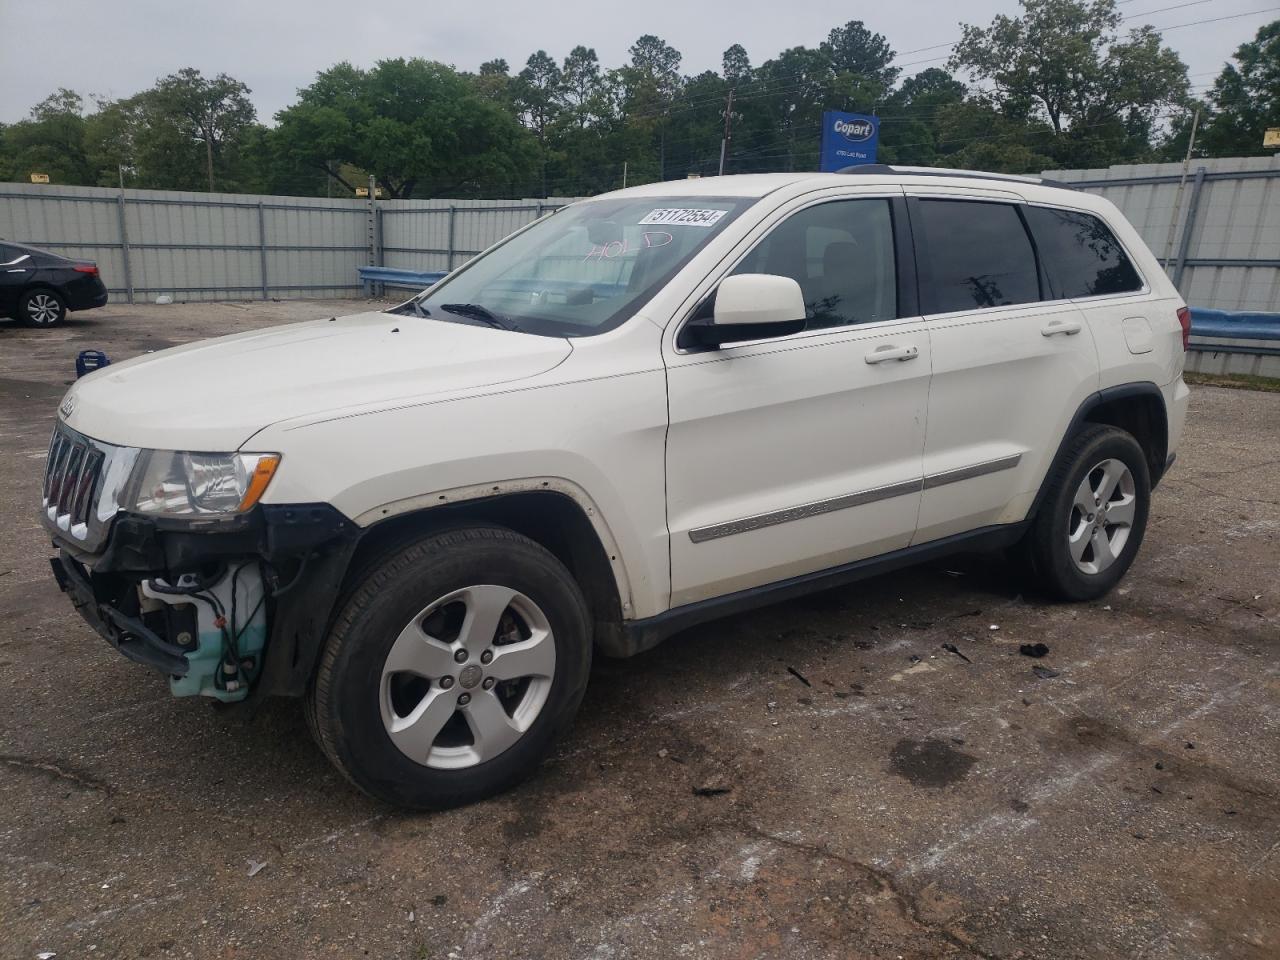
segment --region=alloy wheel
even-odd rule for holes
[[[57,322],[61,313],[61,308],[57,299],[47,293],[35,293],[27,299],[27,315],[34,324],[47,325]]]
[[[1115,563],[1123,551],[1131,533],[1136,513],[1136,484],[1132,471],[1120,460],[1112,458],[1097,463],[1084,476],[1075,492],[1068,522],[1068,548],[1073,561],[1080,571],[1091,575],[1101,573]]]
[[[465,587],[436,600],[419,612],[399,633],[383,665],[380,689],[380,708],[385,730],[398,749],[415,762],[434,768],[459,769],[489,761],[516,743],[536,720],[550,693],[556,663],[555,640],[546,614],[527,596],[502,585],[485,584]]]

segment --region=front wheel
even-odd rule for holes
[[[26,292],[19,300],[18,319],[25,325],[35,327],[51,327],[62,323],[65,318],[67,310],[66,304],[62,297],[54,290],[45,288],[38,288]]]
[[[432,534],[367,567],[334,621],[308,699],[308,718],[314,735],[327,756],[352,783],[370,795],[401,807],[440,809],[480,800],[513,785],[531,774],[579,707],[589,672],[591,645],[586,602],[568,570],[550,553],[531,540],[501,527],[475,527]]]
[[[1104,595],[1118,583],[1134,560],[1144,536],[1150,501],[1150,475],[1146,457],[1135,437],[1119,428],[1094,424],[1078,433],[1053,469],[1047,494],[1019,552],[1030,563],[1033,580],[1051,595],[1068,600],[1091,600]]]

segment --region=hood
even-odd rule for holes
[[[149,448],[211,451],[236,450],[263,427],[299,416],[341,412],[354,406],[399,402],[517,381],[553,369],[571,353],[569,341],[424,318],[377,312],[281,326],[180,346],[106,367],[76,382],[62,403],[59,414],[74,430],[108,443]]]

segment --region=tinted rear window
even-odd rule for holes
[[[992,202],[926,199],[920,202],[932,281],[927,291],[933,295],[926,300],[928,312],[941,313],[1032,302],[1041,299],[1034,251],[1018,213],[1012,205]]]
[[[1142,289],[1142,281],[1114,234],[1099,218],[1085,213],[1040,207],[1027,207],[1024,211],[1039,251],[1054,298],[1075,298],[1132,292]]]

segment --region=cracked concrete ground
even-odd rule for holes
[[[875,958],[974,957],[1277,958],[1280,950],[1280,395],[1199,388],[1178,463],[1157,492],[1144,550],[1121,588],[1099,603],[1069,606],[1023,599],[1000,559],[966,557],[700,627],[633,661],[598,661],[577,725],[532,782],[494,801],[440,815],[404,816],[353,793],[312,746],[296,702],[276,702],[249,724],[202,702],[169,698],[163,679],[118,657],[81,622],[52,583],[35,508],[48,433],[77,350],[100,346],[116,359],[196,338],[358,308],[318,302],[110,307],[45,333],[0,326],[0,509],[5,529],[0,558],[0,957],[113,957],[638,958]],[[1047,644],[1042,661],[1019,656],[1020,643]]]

